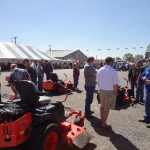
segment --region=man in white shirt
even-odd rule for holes
[[[119,80],[116,70],[112,68],[113,64],[113,58],[109,57],[107,57],[105,61],[106,65],[98,70],[97,77],[97,81],[100,92],[101,106],[100,110],[102,125],[102,130],[111,130],[111,126],[109,126],[106,124],[110,108],[111,109],[115,109],[116,99],[117,94],[118,90],[118,86]]]

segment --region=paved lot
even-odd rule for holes
[[[85,120],[85,125],[89,133],[91,133],[94,137],[88,145],[83,149],[86,150],[117,150],[115,149],[122,150],[149,150],[150,148],[150,129],[146,128],[146,125],[138,122],[138,119],[143,117],[144,112],[144,108],[143,106],[139,104],[135,107],[130,106],[126,106],[110,112],[109,118],[108,120],[108,124],[111,124],[113,128],[113,131],[104,133],[99,130],[100,126],[99,121],[99,112],[100,104],[97,103],[96,99],[96,95],[95,93],[94,101],[92,105],[92,110],[96,111],[95,112],[93,118],[89,120]],[[68,100],[65,105],[70,106],[76,109],[76,110],[80,110],[84,111],[85,93],[84,89],[84,85],[83,70],[81,70],[81,74],[79,82],[79,88],[82,92],[81,93],[77,93],[75,92],[71,95],[69,95]],[[64,73],[66,73],[68,77],[68,80],[72,80],[72,70],[55,70],[54,72],[58,73],[58,75],[60,79],[64,79],[65,78],[63,74]],[[5,77],[7,73],[2,73],[2,93],[9,92],[11,92],[9,87],[6,87]],[[127,72],[118,72],[121,83],[120,82],[121,86],[127,85],[126,84],[126,82],[122,79],[127,76]],[[51,99],[54,100],[60,100],[64,98],[64,94],[63,96],[52,96]],[[70,149],[68,148],[64,148],[63,146],[62,150],[66,149]],[[77,150],[77,147],[72,149]]]

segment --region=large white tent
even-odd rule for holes
[[[23,59],[27,58],[31,60],[39,60],[41,59],[46,60],[57,61],[58,59],[51,57],[46,56],[46,55],[36,48],[31,46],[25,46],[20,44],[16,44],[9,42],[0,42],[0,59],[5,59],[3,60],[10,59]]]

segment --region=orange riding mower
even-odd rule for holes
[[[116,104],[121,105],[123,105],[129,102],[131,102],[131,98],[133,95],[133,93],[131,89],[129,89],[128,85],[128,81],[125,77],[124,80],[126,81],[127,85],[124,87],[119,86],[118,93],[116,101]]]
[[[75,91],[75,89],[72,83],[71,82],[71,81],[66,82],[67,80],[67,75],[65,74],[64,73],[65,77],[66,77],[64,81],[59,79],[58,80],[58,75],[55,73],[51,73],[50,78],[51,76],[51,80],[45,81],[43,81],[42,86],[45,92],[50,92],[58,94],[65,94],[66,90],[67,90],[68,93],[72,93],[70,92]],[[5,80],[8,81],[9,81],[9,76],[6,76]],[[63,87],[61,86],[62,84],[63,86]]]
[[[9,148],[16,147],[24,143],[28,143],[28,150],[55,150],[59,149],[62,144],[67,144],[65,145],[71,146],[75,145],[79,148],[83,148],[88,144],[92,137],[86,130],[84,127],[84,116],[81,111],[76,111],[72,108],[66,107],[62,104],[67,100],[68,95],[66,91],[66,96],[63,101],[59,101],[51,102],[50,97],[44,96],[44,93],[39,93],[36,86],[30,81],[23,81],[19,81],[15,82],[15,86],[21,98],[14,101],[9,101],[0,103],[0,148]],[[75,115],[74,123],[69,122],[67,119],[74,115]]]
[[[64,74],[66,78],[64,81],[63,81],[59,79],[58,80],[58,75],[55,73],[51,73],[51,80],[45,81],[42,83],[42,88],[43,86],[44,91],[49,92],[51,92],[59,94],[65,94],[67,88],[67,92],[70,93],[70,92],[75,91],[75,89],[72,83],[71,82],[71,81],[66,82],[67,78],[67,76],[68,75]],[[63,86],[63,87],[61,86],[62,84]]]
[[[118,94],[116,98],[116,104],[119,105],[123,105],[131,101],[131,96],[132,98],[133,94],[132,90],[128,88],[128,80],[125,78],[124,79],[127,83],[127,85],[124,87],[119,86],[118,90]],[[100,94],[98,91],[97,98],[98,103],[100,103]]]

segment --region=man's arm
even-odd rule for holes
[[[31,81],[31,77],[29,73],[25,70],[24,71],[24,75],[28,78],[26,79]]]
[[[136,83],[138,83],[140,79],[142,74],[140,73],[142,72],[140,72],[137,78]]]
[[[114,92],[117,97],[118,91],[118,84],[116,84],[112,87],[114,87]]]
[[[118,75],[116,71],[113,73],[113,84],[114,82],[113,86],[115,95],[117,96],[118,92],[118,84],[120,83]]]
[[[11,90],[12,90],[14,94],[14,98],[15,100],[17,96],[17,92],[12,83],[10,83]]]

